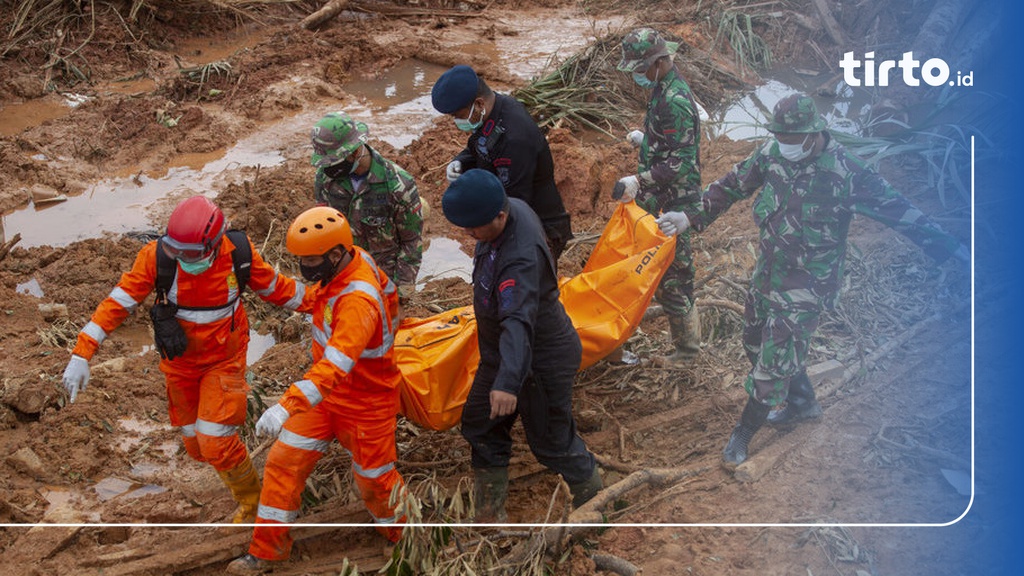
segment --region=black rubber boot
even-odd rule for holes
[[[794,425],[804,420],[815,419],[821,416],[822,412],[821,406],[817,401],[813,387],[807,376],[806,372],[801,372],[791,383],[786,403],[783,408],[771,411],[767,418],[768,425],[775,427],[785,427]]]
[[[474,498],[475,508],[474,523],[503,523],[507,521],[507,515],[505,507],[509,482],[508,477],[508,469],[504,467],[498,468],[474,468]]]
[[[733,430],[727,445],[723,452],[723,464],[726,468],[733,469],[747,459],[749,442],[764,423],[771,408],[749,397],[744,409],[739,422]]]
[[[573,508],[578,508],[594,497],[599,491],[603,489],[603,482],[598,468],[596,465],[591,475],[586,481],[569,485],[570,491],[573,497]]]

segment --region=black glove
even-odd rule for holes
[[[155,345],[162,358],[172,360],[176,357],[183,355],[188,345],[188,341],[184,331],[175,316],[177,309],[176,304],[158,303],[151,308],[150,315],[153,322]]]

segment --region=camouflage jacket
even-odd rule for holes
[[[383,271],[399,285],[411,285],[415,283],[422,257],[422,236],[423,220],[417,187],[411,175],[367,145],[371,155],[371,167],[357,193],[350,178],[329,179],[322,169],[317,169],[314,184],[315,199],[340,211],[349,219],[355,243],[369,252]]]
[[[681,210],[699,194],[701,185],[699,152],[700,136],[700,121],[697,107],[690,88],[674,67],[653,90],[648,106],[644,124],[644,139],[640,148],[638,175],[642,186],[637,203],[653,213],[652,208],[659,208],[663,211]]]
[[[730,172],[706,188],[702,195],[699,209],[686,212],[694,229],[703,230],[736,201],[749,197],[763,187],[753,204],[753,217],[759,228],[759,253],[751,283],[752,291],[766,298],[772,307],[790,310],[817,310],[836,305],[841,284],[849,225],[854,213],[860,213],[891,227],[907,237],[937,261],[944,261],[959,247],[959,241],[947,234],[894,189],[876,172],[827,135],[827,144],[819,156],[796,162],[783,159],[774,139],[762,145]]]

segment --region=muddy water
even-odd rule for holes
[[[0,136],[13,136],[27,129],[64,116],[69,113],[81,102],[76,98],[69,99],[54,95],[50,95],[46,97],[22,103],[12,104],[0,108]]]
[[[771,112],[778,101],[795,92],[802,92],[812,96],[819,110],[828,123],[830,129],[857,134],[869,120],[873,97],[868,91],[860,89],[855,90],[841,83],[821,85],[822,80],[817,76],[799,73],[791,69],[780,69],[766,76],[766,82],[752,91],[742,95],[732,103],[713,113],[703,115],[714,136],[725,135],[734,140],[765,138],[769,134],[762,126],[770,120]],[[819,95],[819,87],[834,91],[836,97]]]
[[[21,247],[62,246],[78,240],[114,233],[159,229],[172,206],[182,198],[199,193],[211,195],[243,166],[274,166],[283,162],[286,153],[309,155],[308,130],[328,109],[315,109],[268,126],[233,147],[207,154],[182,154],[154,170],[128,169],[116,177],[91,184],[85,193],[59,204],[36,206],[31,203],[3,217],[0,229],[6,229],[6,238],[21,233]],[[408,145],[439,117],[429,103],[429,89],[445,68],[414,60],[400,62],[374,80],[356,80],[343,87],[352,97],[352,101],[343,103],[346,111],[370,126],[372,136],[401,149]],[[621,19],[594,21],[574,12],[559,18],[518,16],[497,21],[506,31],[491,42],[457,45],[459,49],[503,62],[513,74],[526,79],[540,74],[553,60],[562,60],[621,23]],[[267,32],[244,32],[214,37],[178,40],[174,52],[185,66],[221,61],[266,39]],[[53,101],[40,105],[34,114],[18,109],[8,113],[9,119],[0,118],[0,128],[13,134],[69,112],[72,104]],[[112,92],[119,87],[129,92],[145,88],[145,78],[102,88]]]
[[[429,281],[451,277],[459,278],[471,283],[473,262],[471,257],[464,252],[457,241],[442,237],[431,238],[423,254],[423,258],[417,279],[417,285],[421,286]]]

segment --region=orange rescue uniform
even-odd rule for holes
[[[313,365],[301,381],[293,383],[279,401],[290,415],[269,453],[264,470],[264,481],[250,553],[257,558],[274,561],[288,559],[293,541],[288,527],[272,525],[295,522],[299,512],[301,495],[307,478],[334,438],[351,454],[354,480],[380,532],[391,541],[399,540],[403,518],[396,518],[394,507],[388,504],[392,491],[405,485],[395,466],[397,455],[395,442],[401,374],[395,362],[393,348],[398,306],[397,290],[366,251],[356,247],[352,249],[353,260],[326,285],[309,289],[316,297],[313,306]]]
[[[231,254],[236,247],[225,234],[210,269],[198,275],[189,275],[179,268],[166,298],[179,306],[176,317],[188,338],[188,346],[184,354],[171,360],[162,359],[159,366],[165,377],[171,425],[180,427],[186,449],[193,459],[209,463],[220,472],[230,470],[247,460],[247,452],[237,433],[246,416],[248,386],[245,379],[246,356],[249,337],[249,324],[241,299]],[[79,334],[73,353],[89,360],[109,334],[124,322],[155,288],[157,275],[156,240],[141,248],[130,271],[123,274],[118,284],[96,309],[89,322]],[[306,292],[305,285],[279,274],[263,260],[250,242],[252,257],[248,286],[262,299],[290,310],[301,310]]]

